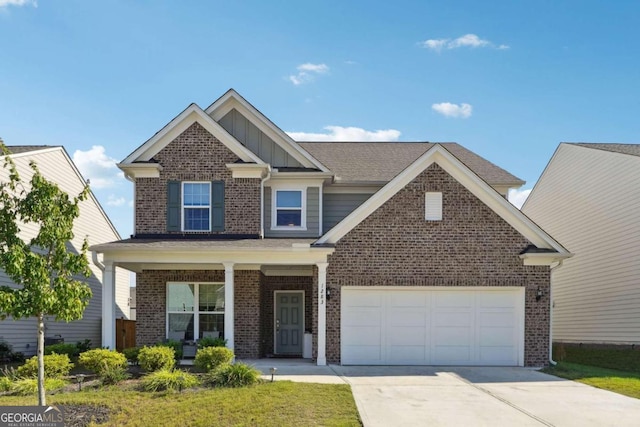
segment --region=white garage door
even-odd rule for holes
[[[524,288],[418,288],[378,287],[374,288],[352,287],[343,287],[341,291],[341,364],[350,365],[488,365],[521,366],[524,361]]]

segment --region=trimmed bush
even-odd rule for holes
[[[138,364],[138,356],[141,349],[140,347],[130,347],[132,348],[127,348],[122,350],[122,352],[125,356],[128,361],[129,362],[133,364]]]
[[[12,386],[12,382],[10,378],[6,377],[0,377],[0,392],[5,392],[10,390]]]
[[[57,354],[44,355],[44,370],[45,378],[61,378],[68,375],[74,365],[70,360],[68,355],[64,354]],[[17,375],[22,378],[37,378],[38,367],[37,362],[37,356],[33,356],[17,369]]]
[[[142,390],[152,392],[163,391],[180,391],[183,389],[197,386],[200,382],[196,376],[186,371],[178,370],[162,369],[151,373],[142,378],[141,382]]]
[[[36,395],[38,390],[38,383],[37,379],[33,378],[26,378],[14,382],[12,386],[10,391],[21,396]],[[64,388],[68,383],[60,378],[46,378],[44,383],[45,389],[48,393],[49,392],[55,391]]]
[[[182,342],[173,340],[168,340],[164,342],[157,343],[156,346],[168,347],[173,349],[174,351],[174,356],[175,360],[179,360],[182,359],[183,355]]]
[[[219,366],[226,363],[227,364],[233,360],[234,354],[232,350],[224,347],[206,347],[198,350],[195,357],[194,364],[197,368],[208,372],[213,370]]]
[[[79,357],[79,363],[96,374],[103,384],[115,384],[130,377],[127,371],[128,364],[125,355],[116,351],[105,349],[94,349],[83,352]]]
[[[207,375],[206,380],[207,384],[216,387],[240,387],[252,385],[259,383],[261,380],[261,372],[254,367],[243,363],[238,363],[234,364],[225,364],[221,365]]]
[[[200,339],[199,339],[197,344],[199,349],[207,347],[225,347],[227,342],[227,340],[219,337],[215,338],[209,337],[204,337]]]
[[[69,358],[73,358],[78,356],[80,352],[76,344],[71,344],[60,343],[56,344],[52,344],[44,347],[44,355],[49,355],[54,353],[59,354],[65,354],[69,356]]]
[[[175,364],[175,354],[173,348],[164,346],[159,346],[149,347],[145,346],[139,351],[138,360],[140,367],[147,372],[154,372],[160,370],[169,370],[173,368]]]

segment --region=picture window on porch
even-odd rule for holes
[[[224,308],[225,304],[224,293],[224,284],[220,283],[167,283],[167,338],[173,340],[193,340],[205,337],[216,338],[224,338]]]
[[[275,227],[303,227],[303,192],[300,190],[276,190],[275,195],[276,222]]]

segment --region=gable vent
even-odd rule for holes
[[[427,192],[425,195],[425,219],[429,221],[442,221],[442,192]]]

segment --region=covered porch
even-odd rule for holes
[[[302,357],[304,333],[311,333],[313,338],[313,357],[318,365],[326,365],[326,289],[327,259],[334,249],[326,246],[312,246],[312,239],[170,240],[133,239],[93,246],[94,259],[101,264],[103,271],[103,308],[102,345],[115,349],[115,267],[121,267],[137,273],[137,340],[139,345],[150,345],[168,339],[194,341],[205,337],[225,339],[227,347],[231,349],[241,358],[255,358],[277,356]]]

